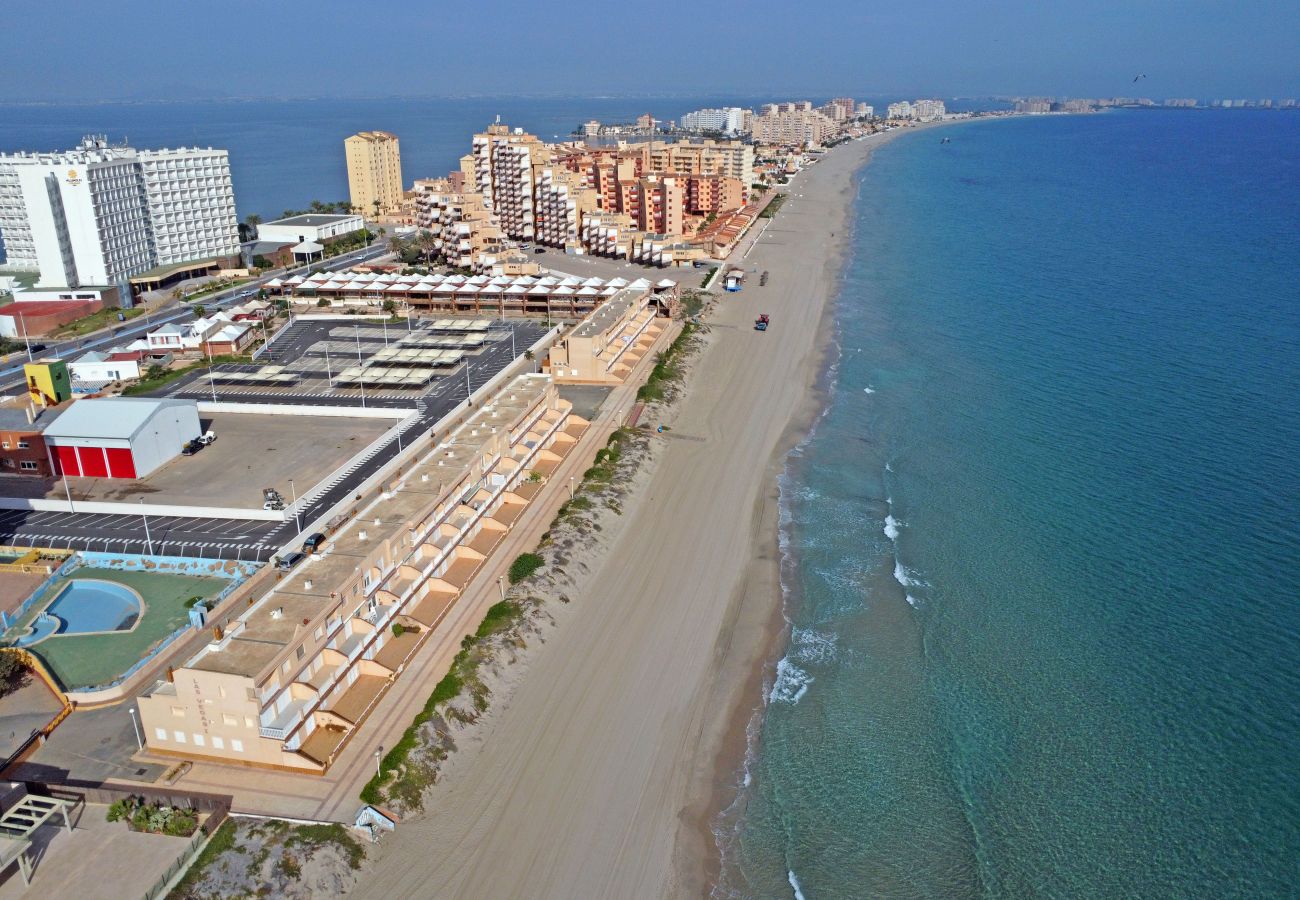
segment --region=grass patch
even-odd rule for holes
[[[235,847],[235,826],[233,821],[228,818],[218,828],[181,880],[169,894],[168,898],[183,898],[188,896],[191,889],[203,878],[205,871],[215,860]]]
[[[515,584],[529,577],[544,565],[545,561],[540,555],[533,553],[522,553],[514,560],[510,567],[508,575],[511,584]]]
[[[642,402],[651,402],[663,400],[667,395],[669,386],[677,382],[682,375],[678,362],[696,328],[694,324],[686,323],[679,334],[664,352],[660,354],[648,379],[638,390],[637,399]]]
[[[81,336],[113,325],[118,324],[117,314],[123,315],[127,321],[144,314],[146,310],[142,307],[129,309],[113,307],[103,309],[60,327],[50,333],[49,337]]]
[[[335,845],[347,859],[350,867],[354,870],[359,869],[366,856],[364,847],[353,838],[341,824],[311,824],[298,826],[284,841],[285,848],[300,845],[308,846]]]
[[[501,601],[491,607],[473,635],[466,636],[448,672],[435,686],[423,707],[395,745],[381,760],[379,773],[370,779],[360,792],[362,802],[373,805],[381,805],[389,798],[393,798],[412,808],[420,808],[422,791],[434,782],[430,767],[411,763],[411,754],[421,743],[420,729],[432,720],[438,709],[457,697],[469,686],[474,692],[476,706],[482,711],[486,706],[486,693],[480,693],[482,686],[477,677],[477,670],[482,657],[474,651],[478,644],[487,638],[514,625],[523,616],[523,607],[514,601]]]
[[[160,641],[188,623],[191,597],[212,597],[229,583],[225,578],[102,569],[83,567],[73,572],[68,580],[97,579],[123,584],[139,592],[148,608],[134,630],[96,634],[77,634],[55,635],[30,648],[43,661],[66,690],[103,684],[116,678],[141,659]],[[53,597],[63,585],[57,585]]]
[[[682,309],[684,314],[688,317],[694,317],[699,315],[703,310],[705,303],[705,297],[697,291],[691,290],[683,292],[682,299]],[[717,270],[715,266],[705,277],[705,285]]]
[[[759,217],[770,219],[774,217],[788,197],[788,195],[781,193],[777,193],[762,211],[759,213]]]
[[[490,607],[475,633],[475,638],[480,641],[510,626],[522,615],[523,607],[514,601],[504,600],[497,603]]]

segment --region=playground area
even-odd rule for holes
[[[7,638],[40,658],[52,675],[66,691],[111,683],[147,656],[174,633],[189,624],[189,610],[198,602],[215,596],[231,583],[227,578],[82,566],[52,581],[44,594],[54,599],[35,605],[19,620]]]

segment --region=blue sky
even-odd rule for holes
[[[1295,2],[1139,0],[1062,3],[1051,0],[912,0],[885,4],[871,0],[750,0],[662,0],[656,3],[601,3],[584,0],[472,0],[455,4],[412,0],[228,0],[216,3],[169,0],[74,0],[66,4],[5,3],[6,37],[0,65],[0,100],[183,99],[201,97],[298,97],[558,93],[596,95],[618,93],[713,95],[1008,95],[1109,96],[1131,94],[1133,74],[1146,73],[1143,92],[1154,97],[1279,97],[1300,95],[1300,29]]]

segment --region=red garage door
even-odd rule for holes
[[[82,477],[108,477],[108,470],[103,449],[98,447],[80,447],[78,450],[81,468]]]
[[[79,477],[81,472],[77,456],[76,447],[55,446],[56,458],[60,472],[71,477]]]
[[[106,448],[105,453],[107,457],[110,475],[114,478],[125,478],[134,479],[136,475],[132,452],[130,448]]]

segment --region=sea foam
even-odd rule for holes
[[[806,900],[801,888],[801,886],[793,870],[788,870],[788,880],[793,892],[793,897],[797,900]]]
[[[795,704],[806,694],[809,686],[814,680],[812,676],[795,665],[786,657],[779,661],[776,668],[776,677],[769,694],[769,700],[774,701]]]
[[[896,542],[899,535],[899,521],[890,514],[885,517],[883,530],[885,535],[892,542]]]

